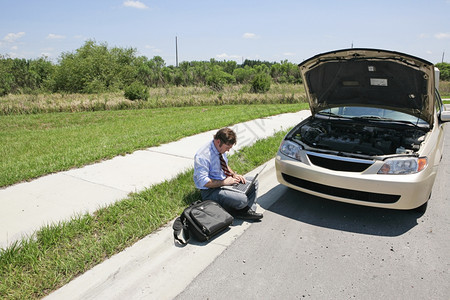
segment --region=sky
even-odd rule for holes
[[[0,55],[5,57],[35,59],[45,56],[56,63],[63,53],[73,53],[89,39],[109,47],[134,48],[139,56],[153,57],[161,56],[167,65],[176,65],[176,39],[178,47],[178,61],[234,60],[240,64],[246,59],[276,62],[287,60],[293,63],[299,63],[319,53],[346,48],[373,48],[397,51],[420,57],[433,63],[450,62],[450,0],[278,0],[274,1],[218,0],[136,0],[0,0]]]

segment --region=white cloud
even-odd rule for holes
[[[61,35],[53,34],[47,34],[49,35],[45,38],[50,39],[65,39],[65,36]]]
[[[242,58],[241,56],[237,55],[229,55],[225,53],[220,54],[216,55],[217,60],[218,59],[229,60],[238,60]]]
[[[48,57],[48,58],[52,57],[52,53],[48,52],[41,52],[40,56],[43,57]]]
[[[14,42],[20,38],[25,35],[25,32],[20,32],[18,33],[8,33],[3,39],[3,41],[11,43]]]
[[[246,39],[256,39],[257,37],[257,35],[253,33],[244,33],[242,37]]]
[[[290,52],[286,52],[282,54],[285,56],[294,56],[297,54],[295,53]]]
[[[440,39],[449,39],[450,37],[450,33],[438,33],[434,35],[435,38]]]
[[[123,2],[123,6],[128,7],[130,7],[140,9],[146,9],[149,7],[143,3],[139,1],[135,1],[129,0]]]
[[[151,52],[157,53],[161,53],[162,51],[162,50],[157,48],[154,46],[149,45],[145,45],[144,47],[145,49],[149,49],[153,51]]]

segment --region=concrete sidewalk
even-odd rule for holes
[[[257,226],[264,223],[264,219],[260,222],[253,223],[235,219],[229,230],[204,243],[200,243],[192,240],[184,247],[177,246],[174,242],[172,225],[173,221],[154,233],[147,236],[136,243],[79,276],[64,286],[44,298],[46,300],[72,300],[103,299],[115,300],[130,299],[136,300],[141,299],[173,299],[179,294],[206,268],[251,226]],[[267,163],[266,167],[259,177],[258,206],[257,212],[263,212],[278,200],[277,195],[286,187],[278,184],[275,173],[274,158]],[[252,175],[261,168],[257,168],[248,174]]]
[[[134,153],[80,168],[45,176],[30,182],[20,183],[0,190],[0,248],[5,248],[13,242],[30,235],[41,227],[45,225],[70,219],[77,214],[91,213],[102,207],[124,198],[130,193],[139,191],[172,178],[193,166],[193,157],[198,148],[212,138],[216,130],[212,130],[204,133],[182,139],[175,142],[134,152]],[[308,110],[295,113],[289,113],[242,123],[232,126],[238,137],[238,143],[232,148],[232,153],[261,139],[272,135],[276,132],[295,125],[311,114]]]

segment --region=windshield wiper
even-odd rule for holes
[[[321,111],[317,113],[317,114],[325,116],[333,117],[338,118],[349,119],[349,117],[344,116],[340,115],[330,112],[325,111]]]
[[[359,116],[357,117],[351,117],[351,119],[364,120],[380,120],[387,121],[391,121],[393,120],[389,118],[385,118],[378,116]]]
[[[422,129],[426,126],[421,126],[417,123],[419,122],[415,122],[404,120],[392,120],[393,123],[398,123],[406,125],[415,127],[416,128],[422,128]],[[428,126],[426,127],[429,127],[428,122],[427,124]]]
[[[387,121],[393,123],[402,124],[415,127],[416,128],[421,128],[423,127],[419,126],[417,122],[415,122],[404,120],[397,120],[389,118],[386,118],[378,116],[361,116],[359,117],[352,117],[352,119],[361,120],[370,120],[383,121]]]

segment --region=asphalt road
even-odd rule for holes
[[[396,211],[351,205],[322,199],[276,185],[263,197],[276,197],[276,201],[265,209],[263,222],[253,224],[212,263],[196,277],[176,299],[368,299],[450,299],[450,238],[448,229],[450,222],[450,186],[448,182],[450,170],[450,125],[447,125],[444,155],[426,213],[422,215],[409,211]]]

